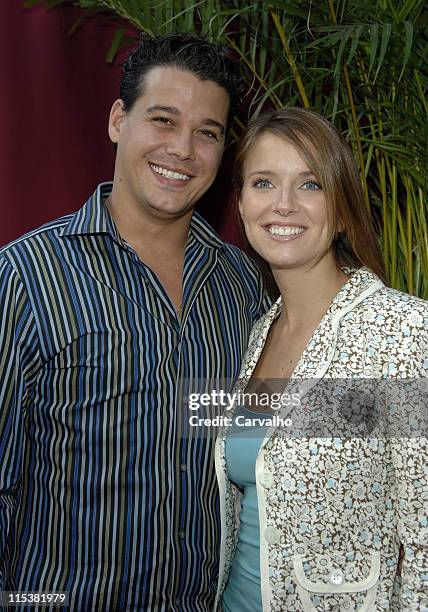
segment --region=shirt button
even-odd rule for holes
[[[187,464],[183,463],[181,464],[180,465],[180,469],[182,472],[186,472],[187,470]]]
[[[339,586],[343,583],[344,579],[342,572],[339,570],[333,570],[330,576],[330,583],[335,586]]]
[[[183,540],[185,538],[186,534],[186,533],[184,529],[180,529],[178,533],[178,535],[179,539]]]
[[[274,483],[274,479],[272,474],[267,471],[265,471],[260,474],[259,481],[262,486],[266,488],[268,488],[272,487]]]
[[[279,544],[280,542],[281,536],[281,532],[278,528],[271,526],[267,526],[264,532],[264,533],[266,541],[270,544]]]

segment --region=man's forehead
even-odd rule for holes
[[[168,112],[177,116],[191,110],[194,115],[198,115],[202,119],[207,119],[224,125],[228,113],[230,101],[228,92],[223,87],[212,81],[201,78],[190,71],[172,66],[157,66],[152,68],[145,74],[142,85],[142,91],[139,99],[147,111]]]

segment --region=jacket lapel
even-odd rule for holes
[[[343,269],[350,277],[336,296],[312,336],[304,350],[288,382],[285,381],[284,389],[289,395],[298,391],[301,399],[315,385],[318,380],[324,377],[335,354],[340,320],[359,303],[372,293],[382,288],[383,284],[378,277],[364,267],[357,270]],[[256,324],[243,362],[239,379],[236,390],[240,392],[244,391],[260,357],[273,321],[280,315],[282,308],[280,297],[264,317]],[[277,414],[282,418],[289,418],[296,408],[292,406],[284,406]],[[277,427],[272,426],[266,433],[263,447]]]

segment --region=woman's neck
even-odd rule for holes
[[[282,324],[292,329],[318,324],[328,309],[337,294],[348,278],[337,266],[334,260],[327,258],[310,269],[294,269],[272,270],[276,282],[281,293],[283,308],[280,319]]]

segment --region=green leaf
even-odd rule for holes
[[[378,64],[373,82],[375,82],[378,76],[382,66],[390,38],[392,30],[392,24],[388,23],[383,26],[382,31],[382,36],[380,52],[378,62]]]
[[[378,44],[379,36],[379,24],[372,24],[370,27],[370,41],[369,54],[370,60],[368,74],[369,76],[373,68],[376,56]]]
[[[334,76],[335,76],[340,72],[340,68],[345,47],[348,41],[351,34],[351,33],[349,29],[344,29],[339,47],[338,52],[337,51],[336,63],[334,71]]]
[[[32,8],[35,6],[44,2],[44,0],[27,0],[23,3],[23,7],[26,8]]]
[[[420,4],[420,0],[401,0],[397,18],[399,22],[403,22],[409,19],[410,13]]]
[[[198,0],[200,1],[196,3],[191,6],[185,8],[176,14],[173,14],[168,20],[164,22],[163,26],[170,24],[175,21],[179,19],[182,16],[189,12],[191,12],[192,18],[193,16],[193,12],[195,8],[196,7],[201,5],[205,3],[207,1],[205,0]]]
[[[387,0],[388,6],[393,16],[394,20],[397,23],[399,21],[398,19],[397,12],[396,14],[394,3],[397,1],[395,0],[392,3],[391,0]]]
[[[116,30],[116,31],[109,50],[106,59],[107,62],[112,63],[116,55],[126,33],[126,28],[120,28]]]
[[[372,159],[374,148],[373,144],[370,144],[367,155],[366,154],[365,167],[364,171],[366,177],[369,175],[370,167]]]
[[[363,30],[364,25],[358,25],[357,27],[352,29],[351,31],[352,41],[351,46],[348,57],[345,63],[350,64],[355,54],[357,48],[360,41],[360,37]]]
[[[413,24],[408,21],[404,21],[405,34],[406,34],[405,38],[405,42],[403,62],[402,69],[398,81],[401,81],[405,68],[409,60],[411,52],[413,40]]]
[[[300,6],[305,3],[298,3],[286,2],[283,0],[271,0],[265,4],[269,4],[269,8],[278,9],[282,9],[287,16],[297,16],[305,20],[307,20],[310,13],[307,7]]]

